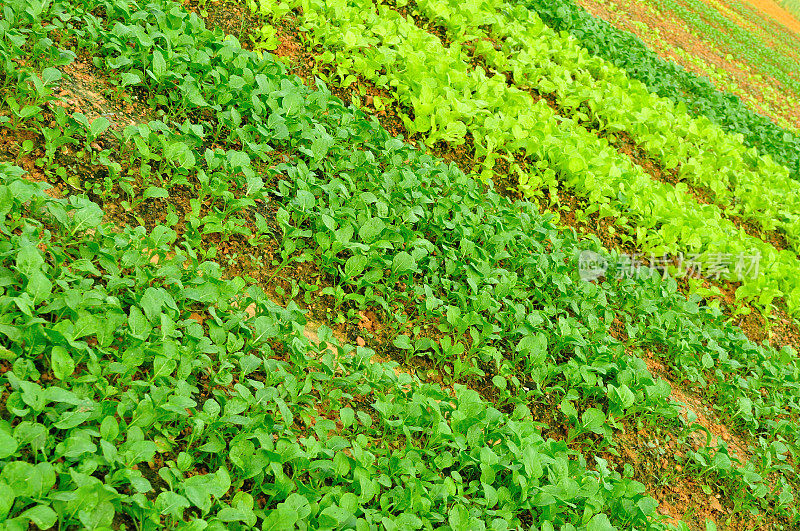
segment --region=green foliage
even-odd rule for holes
[[[118,164],[142,178],[116,182],[129,196],[131,213],[144,203],[167,207],[176,189],[189,190],[188,208],[169,211],[151,230],[103,224],[104,210],[81,194],[55,200],[13,166],[0,165],[0,350],[5,406],[0,423],[0,512],[11,529],[49,526],[108,528],[113,526],[219,528],[516,528],[663,529],[643,485],[597,457],[591,463],[575,448],[612,445],[619,419],[633,415],[648,422],[681,422],[667,383],[654,377],[638,354],[653,347],[678,375],[705,387],[714,405],[765,444],[753,451],[753,468],[726,466],[710,444],[690,457],[709,479],[740,486],[748,510],[774,506],[794,518],[789,489],[795,469],[774,465],[797,453],[797,353],[754,345],[696,297],[688,300],[655,274],[622,281],[582,282],[578,276],[577,257],[586,246],[528,202],[514,204],[452,167],[403,143],[322,88],[310,90],[272,58],[241,50],[236,41],[206,30],[200,20],[173,3],[154,3],[141,10],[125,2],[51,3],[56,20],[77,18],[69,28],[83,50],[99,50],[97,66],[147,94],[162,118],[117,131],[119,161],[96,159],[102,169]],[[345,319],[362,310],[375,310],[392,334],[392,346],[408,356],[430,356],[457,380],[450,392],[395,371],[395,364],[371,363],[372,350],[339,344],[324,326],[315,345],[303,334],[304,316],[292,302],[284,309],[240,278],[224,279],[207,236],[242,237],[252,246],[275,244],[275,275],[290,264],[313,259]],[[561,406],[552,415],[569,428],[570,443],[543,438],[527,407],[547,407],[545,396]],[[71,142],[82,144],[105,127],[61,116]],[[489,375],[499,392],[492,405],[463,385]],[[609,331],[618,318],[630,340],[621,344]],[[156,33],[166,72],[152,59]],[[769,470],[780,470],[779,482],[765,482]],[[308,294],[318,287],[297,283]],[[99,200],[115,199],[100,189]]]
[[[756,148],[760,153],[769,155],[777,162],[789,168],[795,181],[800,179],[800,137],[774,124],[769,118],[753,112],[736,96],[716,90],[707,78],[699,77],[673,62],[659,57],[634,35],[617,29],[602,19],[594,17],[572,0],[526,0],[521,3],[534,11],[557,32],[569,32],[584,48],[626,70],[629,76],[642,82],[654,93],[672,100],[697,117],[705,117],[727,131],[741,134],[748,146]],[[679,9],[683,20],[698,21],[697,8],[702,8],[702,12],[711,11],[701,2],[693,2],[691,12],[676,2],[668,2],[670,7]],[[713,24],[702,27],[701,34],[707,35],[709,27],[717,35],[724,30],[716,29]],[[753,50],[740,49],[741,57],[753,57]],[[722,42],[730,43],[735,40],[725,35]],[[755,64],[764,65],[764,61],[756,59]]]
[[[528,93],[508,84],[504,76],[471,67],[460,43],[445,47],[440,40],[388,6],[368,0],[341,0],[332,3],[313,0],[298,0],[292,4],[300,8],[313,44],[325,47],[333,72],[328,80],[347,86],[352,75],[360,75],[394,94],[400,104],[413,109],[413,117],[405,114],[404,123],[411,133],[422,134],[428,144],[443,141],[462,143],[469,133],[485,176],[491,176],[496,159],[505,159],[520,176],[520,189],[531,195],[543,193],[538,189],[567,186],[590,201],[590,212],[620,217],[620,224],[629,220],[637,225],[629,228],[637,247],[656,254],[698,253],[702,263],[719,254],[750,255],[757,251],[762,256],[763,274],[754,279],[743,279],[736,297],[753,302],[767,311],[777,299],[783,299],[793,314],[800,310],[800,288],[797,271],[800,266],[795,253],[788,249],[780,251],[762,240],[750,236],[723,216],[718,206],[697,202],[683,188],[656,181],[626,156],[571,119],[556,115],[543,99],[535,102]],[[763,196],[742,192],[753,202],[752,213],[762,209]],[[797,217],[785,219],[793,235],[797,233]],[[793,207],[771,201],[777,210],[795,212]],[[514,161],[516,157],[525,157],[528,169],[523,170]],[[797,190],[786,190],[787,197],[796,197]]]
[[[320,528],[402,525],[418,527],[444,526],[520,527],[519,513],[529,513],[538,522],[608,522],[603,510],[614,512],[616,521],[641,522],[653,512],[642,508],[643,486],[612,471],[599,459],[596,472],[563,443],[544,440],[529,417],[502,414],[472,391],[456,385],[454,396],[394,371],[392,364],[371,364],[369,349],[311,344],[302,332],[303,317],[296,307],[278,308],[257,288],[246,288],[240,279],[222,280],[218,266],[173,251],[174,233],[159,225],[151,234],[139,228],[119,231],[101,222],[97,206],[84,199],[56,200],[43,193],[44,186],[23,180],[17,167],[0,166],[3,223],[9,238],[2,246],[3,357],[9,365],[0,379],[10,389],[0,427],[0,507],[9,529],[59,526],[107,529],[122,515],[149,529],[186,521],[200,527]],[[342,423],[343,435],[331,435],[337,416]],[[337,343],[324,328],[319,335],[328,345]],[[252,318],[239,308],[251,305],[257,308]],[[356,400],[357,396],[371,396],[371,406]]]
[[[449,0],[421,0],[415,4],[422,15],[446,28],[449,37],[456,43],[478,42],[475,53],[490,66],[512,75],[517,86],[534,88],[537,92],[554,96],[561,113],[574,119],[589,129],[611,133],[624,132],[651,157],[667,168],[680,167],[678,177],[712,192],[714,203],[724,208],[727,214],[754,220],[766,230],[779,229],[793,245],[794,250],[800,249],[800,184],[792,180],[787,169],[748,150],[737,136],[727,134],[706,119],[696,120],[670,101],[651,94],[643,84],[629,78],[627,73],[597,57],[592,57],[570,37],[556,34],[533,12],[503,1],[484,0],[472,2]],[[503,45],[491,46],[488,42],[497,42]],[[683,183],[677,187],[686,193]]]

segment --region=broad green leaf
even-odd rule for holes
[[[128,72],[121,74],[121,82],[123,87],[131,85],[136,85],[141,83],[141,77],[135,73]]]
[[[408,253],[404,251],[401,251],[394,257],[392,265],[392,271],[395,273],[404,273],[414,271],[416,268],[416,263],[412,256]]]
[[[169,515],[176,519],[181,519],[185,509],[191,506],[190,502],[184,497],[172,491],[164,491],[159,494],[155,502],[156,508],[162,515]]]
[[[353,425],[355,418],[355,414],[352,408],[344,408],[340,410],[340,416],[343,426],[347,428]]]
[[[316,199],[314,194],[306,190],[298,190],[295,202],[300,210],[305,211],[310,210],[315,207],[316,203]]]
[[[62,74],[57,68],[51,67],[45,67],[42,72],[42,79],[45,84],[50,84],[54,83],[58,81],[62,78]]]
[[[129,314],[128,324],[130,331],[132,337],[143,340],[149,338],[151,327],[143,313],[137,306],[131,306]]]
[[[601,429],[604,425],[606,421],[606,418],[604,414],[601,410],[594,408],[589,408],[582,414],[581,418],[583,427],[589,431],[602,433]]]
[[[39,271],[33,271],[28,277],[28,282],[26,288],[27,293],[29,294],[34,303],[39,303],[48,299],[52,293],[53,285],[52,283],[46,275]]]
[[[101,501],[93,507],[81,509],[78,513],[79,518],[84,527],[88,529],[108,529],[113,521],[115,513],[114,506],[108,501]]]
[[[587,531],[617,531],[617,527],[613,526],[610,521],[608,517],[603,513],[599,513],[592,517],[592,518],[588,523],[586,527]]]
[[[16,497],[12,488],[4,481],[0,481],[0,520],[4,520],[9,513]]]
[[[345,275],[348,279],[352,279],[361,274],[366,266],[368,261],[366,256],[358,254],[350,257],[345,263],[344,270]]]
[[[154,186],[150,186],[144,191],[143,196],[145,199],[154,198],[162,198],[164,199],[169,198],[169,193],[166,189],[159,187]]]
[[[144,461],[149,461],[153,459],[157,450],[157,446],[154,442],[146,440],[133,442],[124,453],[124,457],[125,463],[129,466]]]
[[[52,348],[51,359],[52,369],[56,378],[63,381],[73,374],[75,367],[75,363],[68,351],[60,345]]]
[[[360,238],[366,243],[372,243],[381,233],[385,227],[384,221],[379,218],[369,218],[360,228],[358,233]]]
[[[90,128],[90,133],[93,138],[97,137],[107,130],[110,125],[109,120],[103,116],[97,116],[92,122]]]
[[[410,350],[414,348],[408,335],[404,334],[399,334],[393,341],[393,345],[398,348],[405,350]]]
[[[88,420],[92,415],[92,411],[81,409],[77,409],[62,413],[59,417],[59,420],[53,426],[59,429],[66,430],[74,428]]]
[[[152,71],[157,81],[161,81],[166,75],[167,71],[166,62],[162,53],[161,50],[156,49],[153,54],[153,58]]]
[[[2,429],[0,429],[0,459],[5,459],[9,457],[15,453],[18,447],[18,443],[12,436]]]
[[[286,501],[279,503],[276,508],[267,514],[262,529],[272,531],[294,530],[297,522],[305,519],[310,515],[311,509],[308,500],[302,496],[296,493],[292,493],[287,497]]]
[[[42,267],[44,264],[44,260],[38,248],[33,245],[26,245],[19,249],[16,259],[16,266],[20,273],[28,277],[37,272],[40,272]]]
[[[36,525],[40,529],[51,529],[55,524],[57,519],[57,515],[53,509],[46,505],[36,505],[20,515],[23,518],[28,519]]]

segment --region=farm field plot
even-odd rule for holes
[[[270,3],[9,0],[0,11],[0,528],[5,529],[617,529],[795,529],[800,523],[796,458],[800,449],[800,340],[796,317],[800,304],[798,183],[787,166],[627,78],[625,73],[549,29],[524,5],[496,2],[473,5],[434,1],[405,4],[358,1]],[[682,263],[656,262],[656,253],[696,253],[696,266],[709,269],[715,253],[760,253],[761,272],[687,278]],[[619,112],[619,105],[634,106],[637,120]],[[645,266],[624,259],[653,253]]]
[[[645,2],[578,0],[578,4],[589,10],[592,14],[636,35],[663,57],[671,59],[690,71],[709,78],[718,89],[734,94],[761,113],[796,133],[800,124],[798,109],[797,65],[800,58],[800,23],[784,11],[784,17],[777,18],[773,11],[783,11],[773,0],[763,2],[774,9],[766,11],[761,6],[742,0],[723,2],[716,0]]]
[[[797,283],[797,253],[788,245],[771,239],[768,234],[750,231],[729,211],[723,211],[727,193],[753,216],[775,229],[775,220],[786,219],[779,232],[790,238],[797,230],[797,186],[786,168],[742,145],[739,140],[705,121],[695,121],[667,100],[643,104],[638,99],[652,96],[642,87],[625,88],[628,79],[605,81],[614,71],[601,63],[594,74],[592,59],[583,67],[584,50],[558,50],[572,43],[553,42],[549,51],[532,48],[543,26],[534,14],[522,22],[520,64],[508,66],[508,57],[516,57],[517,50],[490,50],[494,61],[506,61],[505,69],[531,68],[530,78],[548,74],[559,83],[543,82],[534,90],[509,84],[504,73],[486,69],[459,43],[440,38],[417,26],[417,21],[387,4],[360,2],[318,5],[302,2],[303,22],[313,45],[327,49],[318,58],[332,69],[325,79],[344,86],[360,78],[389,93],[388,100],[405,107],[397,114],[406,128],[430,146],[440,142],[461,145],[469,141],[467,156],[480,165],[481,176],[492,175],[497,161],[503,161],[517,177],[520,191],[535,197],[561,186],[590,201],[581,215],[616,216],[614,224],[627,231],[626,239],[649,253],[699,252],[702,261],[722,253],[741,255],[749,249],[763,255],[768,273],[756,279],[736,278],[744,282],[737,292],[737,298],[759,298],[762,304],[780,298],[793,313],[800,299]],[[687,192],[686,183],[673,184],[658,169],[675,169],[683,159],[692,178],[706,174],[718,184],[711,199]],[[639,138],[628,149],[644,148],[662,159],[653,165],[647,156],[636,158],[610,144],[603,133],[606,128]],[[740,171],[739,183],[747,183],[741,191],[728,189],[724,175],[736,168]],[[642,104],[640,120],[629,120],[625,108]],[[537,54],[552,53],[558,59],[537,66]],[[558,63],[566,60],[575,53],[580,69]],[[770,204],[783,212],[772,217]],[[785,200],[768,198],[773,194],[785,194]],[[653,110],[661,106],[666,120]],[[588,84],[586,91],[572,77]],[[767,184],[772,177],[780,181],[774,186]],[[276,12],[267,9],[266,14],[274,19]],[[530,12],[518,5],[521,15]],[[580,105],[588,97],[586,110]]]
[[[780,0],[779,3],[782,7],[792,15],[796,20],[800,20],[800,3],[796,0]],[[784,20],[782,13],[776,13],[772,16],[780,20]],[[800,23],[796,26],[800,27]],[[792,23],[794,27],[796,24]]]

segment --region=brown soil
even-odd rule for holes
[[[676,383],[671,372],[654,353],[648,351],[645,360],[649,370],[653,375],[670,383],[671,391],[670,400],[680,405],[684,419],[689,419],[690,412],[694,414],[696,423],[709,431],[711,435],[711,446],[716,445],[721,441],[726,442],[731,450],[731,455],[739,459],[743,465],[750,458],[747,449],[749,442],[739,435],[733,433],[716,414],[713,410],[704,404],[699,394],[689,389],[684,382]],[[705,440],[701,439],[701,433],[693,433],[692,438],[696,449],[706,444]]]
[[[772,0],[743,0],[754,7],[760,13],[765,14],[777,22],[800,36],[800,22],[790,13],[777,3]]]

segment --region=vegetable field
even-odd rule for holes
[[[257,1],[5,0],[0,12],[0,529],[452,529],[637,530],[797,529],[800,437],[800,135],[788,116],[765,115],[719,85],[657,54],[645,42],[572,3],[506,0],[261,0]],[[782,84],[766,105],[773,110],[798,105],[796,56],[763,41],[738,60],[772,53],[770,71]],[[712,13],[678,0],[675,9],[715,28]]]

